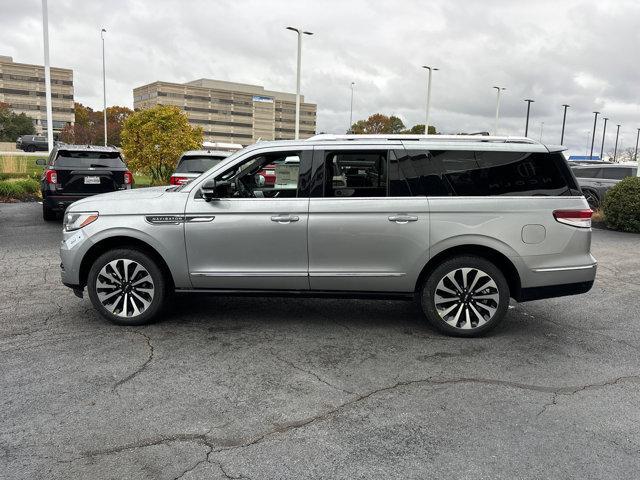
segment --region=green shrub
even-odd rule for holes
[[[614,229],[629,232],[640,233],[640,177],[627,177],[609,190],[605,197],[603,205],[604,213],[606,218],[607,226]]]
[[[24,179],[18,180],[14,182],[23,188],[24,192],[28,194],[36,194],[40,187],[39,182],[31,178],[27,178],[29,179]]]
[[[24,197],[26,192],[23,187],[16,182],[8,181],[0,181],[0,197],[7,197],[12,198],[19,199]]]

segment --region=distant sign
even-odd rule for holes
[[[253,100],[254,102],[273,103],[273,99],[272,97],[260,96],[253,96]]]

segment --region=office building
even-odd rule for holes
[[[47,127],[44,66],[19,63],[14,62],[12,57],[0,56],[0,102],[7,103],[15,113],[24,113],[33,120],[37,133],[44,133]],[[71,125],[75,122],[74,103],[73,70],[69,69],[51,67],[52,110],[53,128],[54,132],[58,133],[67,125]]]
[[[246,146],[260,140],[293,139],[295,134],[295,94],[269,91],[260,86],[207,79],[200,79],[182,84],[157,81],[134,89],[134,109],[149,108],[159,104],[176,106],[186,113],[192,125],[203,127],[205,141],[239,143]],[[300,138],[306,138],[315,134],[316,124],[316,104],[303,102],[305,97],[301,96],[300,123]]]

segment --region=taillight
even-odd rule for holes
[[[188,177],[172,176],[170,178],[170,184],[173,185],[181,185],[188,182],[190,180]]]
[[[129,171],[125,171],[124,174],[124,184],[127,185],[132,185],[134,182],[133,176],[131,172]]]
[[[561,223],[582,228],[587,228],[591,227],[591,219],[593,212],[591,209],[585,209],[583,210],[555,210],[553,213],[554,218]]]
[[[57,184],[57,172],[54,170],[47,170],[45,174],[45,181],[50,184]]]

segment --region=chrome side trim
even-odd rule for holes
[[[302,272],[217,272],[190,272],[190,276],[207,277],[305,277],[308,275],[306,271]]]
[[[398,272],[309,272],[309,276],[316,277],[399,277],[406,276],[406,273]]]
[[[533,269],[534,272],[554,272],[563,271],[584,270],[591,269],[596,267],[598,263],[594,263],[589,265],[576,266],[566,267],[557,267],[543,268]]]
[[[210,222],[214,220],[215,216],[194,216],[196,215],[190,216],[189,215],[185,216],[185,221],[192,223],[197,223]]]

